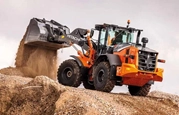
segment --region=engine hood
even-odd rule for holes
[[[115,46],[114,47],[113,52],[118,52],[126,48],[131,46],[131,44],[127,43],[120,43]]]
[[[142,47],[142,45],[137,45],[133,43],[120,43],[118,44],[114,47],[113,52],[118,52],[128,47],[133,46],[137,48],[138,48],[138,50],[146,51],[147,52],[158,53],[158,52],[154,50],[147,47],[143,48],[145,47]]]
[[[154,50],[147,47],[145,47],[145,48],[140,45],[141,46],[137,46],[138,50],[140,50],[153,53],[158,53],[158,52]]]

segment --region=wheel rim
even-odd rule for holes
[[[102,82],[104,79],[104,70],[102,68],[98,73],[98,77],[97,77],[99,82]]]
[[[62,75],[63,79],[64,78],[70,79],[72,77],[73,73],[73,72],[72,68],[68,67],[64,69]]]

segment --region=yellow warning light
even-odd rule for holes
[[[66,36],[62,35],[61,38],[64,38]]]
[[[128,20],[127,23],[130,24],[130,20]]]

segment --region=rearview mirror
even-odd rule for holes
[[[95,30],[91,29],[90,36],[91,39],[94,34],[94,31]]]

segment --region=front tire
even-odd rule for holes
[[[58,81],[60,83],[63,85],[75,87],[78,87],[81,83],[81,77],[80,68],[75,60],[71,59],[64,61],[60,66],[57,73]]]
[[[131,95],[136,96],[147,96],[148,92],[149,93],[151,86],[150,84],[147,84],[141,87],[137,86],[128,86],[129,92]]]
[[[110,66],[108,62],[101,62],[94,68],[93,72],[94,80],[94,85],[96,90],[101,91],[107,92],[111,92],[112,88],[113,89],[115,85],[115,80],[110,79]]]

